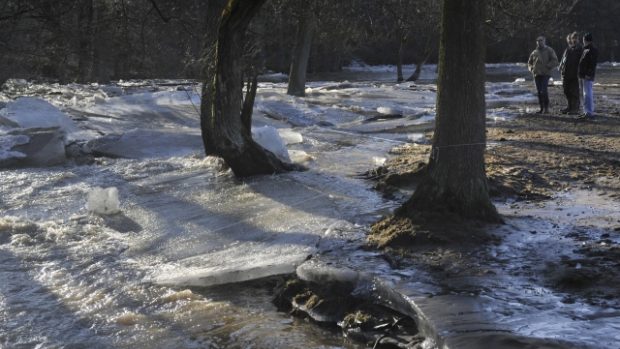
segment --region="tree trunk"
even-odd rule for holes
[[[82,2],[79,6],[78,12],[79,48],[78,59],[79,57],[78,66],[78,81],[82,83],[88,82],[92,80],[91,68],[92,70],[93,46],[94,42],[93,38],[94,34],[93,21],[94,17],[93,0],[88,0]]]
[[[312,41],[316,25],[316,20],[312,5],[313,0],[304,0],[302,12],[298,25],[295,44],[292,57],[287,94],[301,97],[305,96],[305,91],[306,77],[308,66],[308,62],[310,55]]]
[[[211,133],[215,131],[215,128],[210,126],[208,122],[213,119],[205,116],[213,112],[210,108],[212,108],[214,93],[211,92],[211,84],[218,73],[216,64],[217,54],[218,30],[222,13],[228,0],[209,0],[206,6],[206,23],[204,39],[204,46],[202,54],[203,72],[203,85],[201,95],[201,125],[202,137],[206,155],[217,155],[217,149],[214,142],[216,135]]]
[[[432,150],[425,178],[419,185],[411,199],[398,210],[397,215],[414,216],[416,211],[435,211],[455,213],[464,218],[478,219],[495,222],[500,220],[496,210],[489,198],[485,171],[484,154],[486,142],[485,129],[485,73],[484,66],[485,50],[483,25],[485,4],[484,0],[473,2],[466,0],[443,0],[440,47],[436,126],[433,138]]]
[[[212,57],[206,57],[207,72],[201,107],[201,122],[206,151],[207,155],[216,155],[222,157],[231,168],[235,175],[242,177],[260,174],[272,174],[294,169],[294,165],[285,163],[253,141],[249,127],[245,126],[242,117],[243,113],[242,74],[241,63],[246,31],[248,24],[266,0],[229,0],[220,19],[215,51],[205,50],[206,54],[210,53]],[[247,93],[246,98],[254,98]],[[213,61],[208,60],[213,57]]]
[[[406,40],[406,36],[403,34],[401,35],[400,36],[398,53],[397,62],[397,82],[401,82],[404,80],[402,67],[403,65],[403,60],[404,48]]]
[[[257,88],[258,83],[257,80],[257,75],[254,75],[251,80],[247,84],[247,88],[245,96],[243,103],[241,115],[242,125],[244,129],[251,133],[251,121]]]
[[[416,61],[416,68],[415,70],[409,78],[407,78],[407,81],[417,81],[419,78],[421,74],[421,70],[424,65],[429,59],[434,52],[436,48],[433,48],[433,40],[429,38],[425,44],[424,55]]]
[[[109,83],[109,75],[104,70],[101,63],[101,46],[98,42],[101,36],[101,27],[100,20],[103,15],[104,10],[94,2],[93,7],[93,25],[91,39],[91,65],[89,69],[89,81],[96,81],[99,83]]]
[[[416,62],[416,67],[414,71],[411,76],[407,78],[407,81],[417,81],[419,78],[421,74],[421,70],[424,65],[428,59],[430,55],[429,55],[424,58],[423,59]]]

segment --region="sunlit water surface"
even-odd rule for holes
[[[418,295],[444,292],[419,271],[394,271],[377,260],[375,254],[358,250],[368,224],[399,204],[381,198],[359,174],[382,163],[393,146],[407,143],[431,129],[434,115],[433,67],[422,75],[426,82],[419,85],[387,83],[385,72],[378,72],[379,82],[365,82],[361,72],[341,87],[325,88],[339,83],[310,82],[306,101],[284,96],[285,86],[280,83],[263,83],[257,98],[255,124],[291,127],[305,137],[302,143],[290,145],[310,171],[238,181],[215,162],[202,159],[200,150],[145,155],[135,159],[101,159],[94,165],[0,171],[0,348],[354,348],[359,345],[347,342],[338,331],[328,330],[278,312],[271,303],[274,280],[213,287],[186,286],[202,276],[206,283],[224,280],[239,281],[270,275],[270,271],[293,272],[294,266],[319,249],[337,251],[325,258],[374,271],[398,282],[404,280]],[[197,130],[199,123],[193,106],[161,108],[152,114],[118,111],[123,120],[102,119],[100,114],[84,124],[93,130],[111,130],[114,122],[122,123],[124,128],[166,129]],[[524,74],[522,66],[497,74],[508,77],[487,85],[487,99],[490,104],[489,121],[494,122],[524,109],[532,98],[529,83],[512,83]],[[85,205],[87,193],[96,186],[119,188],[122,214],[103,218],[86,212]],[[404,117],[367,122],[378,115],[393,113]],[[181,150],[186,145],[173,143]],[[272,115],[286,116],[284,121]]]

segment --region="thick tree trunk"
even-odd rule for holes
[[[253,16],[258,12],[265,0],[229,0],[222,15],[219,26],[215,52],[211,53],[213,61],[205,60],[208,65],[201,109],[201,124],[206,147],[205,148],[207,155],[216,155],[222,157],[237,176],[248,176],[260,174],[269,174],[281,172],[295,168],[292,164],[287,164],[281,161],[273,154],[254,142],[246,119],[245,124],[241,116],[248,112],[243,112],[242,75],[241,65],[246,29]],[[254,97],[247,95],[246,100]]]
[[[485,130],[485,94],[484,87],[485,77],[484,64],[485,50],[483,26],[485,1],[472,2],[468,0],[444,0],[443,4],[440,46],[436,125],[426,178],[420,184],[412,197],[397,213],[401,215],[415,215],[416,211],[445,211],[458,214],[462,217],[498,222],[499,217],[489,198],[485,171],[484,154],[486,141]]]
[[[211,90],[213,82],[217,74],[217,68],[216,64],[217,58],[217,47],[219,26],[222,13],[228,0],[211,0],[207,2],[206,15],[206,23],[204,39],[204,46],[202,54],[203,68],[202,77],[204,81],[201,96],[201,125],[202,137],[206,155],[208,156],[217,154],[217,149],[214,141],[216,137],[215,130],[208,122],[214,119],[206,116],[212,113],[213,100],[214,94]]]
[[[297,30],[295,45],[293,52],[290,70],[287,94],[301,97],[305,96],[305,91],[306,77],[311,48],[312,41],[316,25],[316,19],[314,13],[312,4],[313,0],[303,0],[303,7]]]

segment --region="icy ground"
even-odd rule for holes
[[[409,283],[415,272],[393,281],[389,268],[373,259],[377,256],[346,248],[361,243],[367,225],[399,204],[383,198],[357,175],[384,162],[392,147],[405,143],[427,143],[423,133],[433,128],[436,86],[431,83],[418,84],[352,80],[343,82],[310,82],[305,99],[287,96],[284,83],[260,83],[252,126],[265,145],[308,167],[309,171],[238,180],[217,159],[203,158],[199,127],[199,86],[189,81],[139,81],[102,85],[58,85],[11,81],[0,100],[0,160],[27,156],[14,148],[30,140],[24,130],[34,127],[56,127],[63,132],[66,144],[77,142],[99,156],[93,164],[76,165],[71,158],[61,166],[3,169],[0,173],[0,345],[13,348],[82,346],[107,347],[246,347],[250,342],[257,347],[298,348],[343,346],[340,341],[279,316],[263,304],[269,297],[232,286],[216,292],[202,287],[254,279],[270,275],[291,273],[310,256],[325,250],[339,251],[343,267],[361,258],[359,265],[416,294],[434,290],[433,283]],[[508,66],[507,81],[487,84],[488,122],[498,122],[525,109],[533,99],[529,84],[515,80],[514,74],[523,74],[523,66]],[[96,188],[117,188],[121,213],[101,216],[87,202]],[[231,299],[224,296],[232,290],[240,295]],[[362,70],[362,74],[383,74],[387,72]],[[545,336],[544,332],[526,331],[522,333]],[[274,128],[282,140],[273,141]]]

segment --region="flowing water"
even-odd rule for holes
[[[400,84],[352,79],[344,84],[336,82],[311,82],[306,100],[286,96],[284,83],[262,83],[257,97],[255,126],[268,125],[302,135],[303,140],[287,145],[292,159],[309,167],[309,171],[243,180],[236,179],[216,160],[202,157],[196,104],[175,101],[184,93],[164,90],[169,101],[144,90],[89,103],[68,105],[48,99],[70,114],[80,128],[96,135],[123,134],[105,146],[106,152],[115,156],[98,158],[94,164],[6,170],[0,171],[0,348],[356,348],[360,345],[348,342],[338,333],[276,311],[270,302],[277,275],[290,273],[310,255],[329,250],[334,261],[394,277],[387,264],[378,262],[375,254],[356,249],[370,222],[399,205],[372,191],[372,183],[359,179],[357,175],[382,163],[392,147],[416,140],[425,141],[420,133],[432,129],[435,92],[431,70],[426,84]],[[495,106],[490,110],[489,121],[500,120],[523,108],[532,98],[527,84],[490,83],[486,97]],[[88,193],[95,187],[116,187],[119,193],[121,214],[109,216],[94,215],[85,209]],[[418,281],[407,286],[420,294],[439,293],[441,288],[414,271],[400,271],[402,278]],[[514,71],[505,72],[512,79]]]

